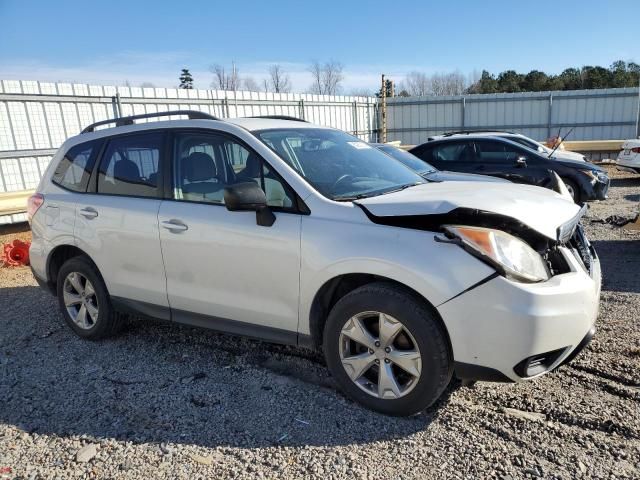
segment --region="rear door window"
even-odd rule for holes
[[[104,194],[143,197],[158,197],[158,170],[164,135],[160,132],[131,135],[114,138],[110,140],[101,161],[98,175],[97,192]]]
[[[467,142],[451,142],[449,143],[441,144],[433,147],[432,156],[432,160],[438,162],[468,162],[474,160],[474,154],[472,146]]]
[[[101,143],[101,141],[94,141],[74,146],[69,149],[56,168],[51,179],[54,183],[62,187],[75,192],[86,192],[87,187]]]

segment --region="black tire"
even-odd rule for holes
[[[123,321],[123,316],[113,310],[106,286],[100,274],[94,264],[87,257],[79,256],[68,260],[63,264],[58,273],[56,286],[59,305],[65,321],[69,326],[79,337],[90,340],[99,340],[116,334],[121,328]],[[90,328],[82,328],[73,321],[64,302],[64,285],[66,277],[73,272],[77,272],[90,281],[94,289],[98,307],[97,319]]]
[[[448,336],[432,308],[410,291],[390,283],[378,282],[360,287],[341,298],[332,309],[327,320],[324,332],[323,348],[328,366],[338,385],[347,396],[371,409],[388,415],[401,416],[413,415],[432,405],[441,395],[449,383],[453,373],[453,361],[449,345]],[[382,312],[393,317],[409,330],[419,348],[422,364],[421,373],[413,389],[405,395],[395,399],[384,399],[371,395],[354,383],[345,370],[340,357],[340,337],[341,331],[346,322],[355,315],[368,311]]]
[[[571,180],[566,178],[562,178],[562,180],[565,184],[571,195],[574,201],[574,203],[579,204],[581,199],[580,191],[576,183],[575,182]]]

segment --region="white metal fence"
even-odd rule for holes
[[[638,88],[616,89],[565,91],[435,97],[395,97],[387,100],[387,140],[400,140],[404,144],[419,144],[427,141],[428,137],[449,131],[491,129],[517,131],[538,140],[543,140],[558,133],[560,128],[564,134],[573,127],[570,140],[601,140],[634,138],[639,135],[638,126],[640,112]]]
[[[2,80],[0,84],[0,193],[22,191],[35,188],[55,149],[67,138],[91,123],[119,116],[183,109],[199,110],[223,118],[263,115],[287,115],[306,119],[314,123],[332,126],[355,134],[367,141],[376,141],[378,136],[378,107],[376,97],[325,96],[306,94],[279,94],[255,92],[230,92],[211,90],[101,86],[81,84]],[[429,136],[453,130],[503,129],[517,131],[540,140],[573,127],[570,140],[623,139],[637,137],[640,111],[637,88],[440,97],[391,98],[387,100],[387,141],[399,140],[404,144],[418,144],[427,140]]]
[[[0,192],[16,192],[35,188],[54,152],[66,138],[77,134],[89,124],[114,117],[174,110],[198,110],[223,118],[265,115],[287,115],[305,119],[318,124],[332,126],[355,134],[367,141],[375,141],[377,120],[376,99],[367,97],[331,96],[304,94],[280,94],[256,92],[228,92],[224,91],[102,86],[79,84],[0,80]]]

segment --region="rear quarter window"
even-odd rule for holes
[[[69,149],[65,155],[58,164],[52,176],[52,182],[66,189],[76,192],[86,192],[89,179],[95,163],[96,156],[102,141],[94,141],[77,145]]]

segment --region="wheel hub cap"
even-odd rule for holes
[[[422,366],[420,353],[417,343],[408,328],[392,316],[379,312],[364,312],[351,317],[342,328],[340,336],[340,358],[346,373],[357,386],[374,397],[386,399],[396,399],[408,394],[415,386],[420,378]]]
[[[67,312],[74,323],[82,329],[88,329],[92,328],[97,320],[99,311],[97,297],[93,286],[89,280],[83,275],[77,272],[71,272],[65,279],[63,286],[63,299]]]

